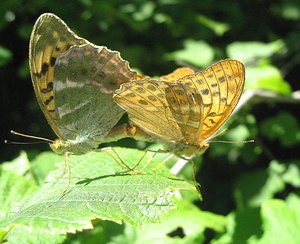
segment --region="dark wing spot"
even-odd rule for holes
[[[207,115],[210,116],[215,116],[217,114],[215,112],[211,112]]]
[[[219,77],[218,76],[218,81],[221,83],[225,82],[225,77],[223,76]]]
[[[156,95],[158,98],[163,99],[166,97],[161,93],[160,93]]]
[[[148,102],[142,99],[141,100],[140,98],[139,103],[143,105],[148,105]]]
[[[199,84],[203,84],[203,79],[198,79],[195,81]]]
[[[132,98],[137,96],[133,93],[128,93],[124,96],[127,97],[131,97]]]
[[[208,95],[209,93],[209,89],[206,88],[206,89],[201,90],[202,95]]]
[[[216,83],[211,84],[212,87],[217,87],[219,85]]]
[[[166,93],[170,93],[171,92],[171,88],[170,87],[166,87],[165,90]]]
[[[207,107],[211,107],[211,104],[203,104],[203,106],[207,108]]]
[[[41,74],[44,75],[48,72],[49,66],[47,63],[43,63],[41,71]]]
[[[53,109],[49,109],[51,110],[46,110],[51,113],[56,111]]]
[[[177,95],[183,95],[184,93],[184,91],[180,89],[175,89],[177,90],[174,90]]]
[[[61,48],[57,46],[56,45],[55,50],[59,52],[60,50],[61,52]]]
[[[141,87],[139,87],[135,90],[139,93],[145,93],[145,90]]]
[[[54,97],[52,96],[51,96],[46,100],[45,99],[44,103],[46,106],[52,101]]]
[[[177,102],[177,100],[173,97],[169,97],[168,100],[169,104],[176,104]]]
[[[227,98],[226,97],[222,97],[221,100],[222,103],[226,103],[227,102]]]
[[[46,88],[39,90],[43,93],[47,93],[53,90],[53,82],[49,82],[47,85],[47,88]]]
[[[209,119],[209,120],[213,125],[215,123],[213,119]]]
[[[50,62],[50,66],[53,67],[55,65],[56,59],[55,57],[51,57]]]
[[[207,74],[207,78],[213,78],[213,74],[209,74],[208,76]]]
[[[41,73],[33,73],[33,75],[37,77],[37,78],[41,78]]]
[[[156,91],[156,87],[153,85],[151,84],[147,86],[148,89],[152,91]]]
[[[203,123],[206,127],[211,128],[212,126],[205,123]]]
[[[148,99],[152,101],[156,101],[157,99],[155,96],[151,95],[150,96],[149,94]]]

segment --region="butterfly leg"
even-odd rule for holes
[[[163,165],[170,159],[175,155],[171,154],[160,163],[155,167],[151,169],[153,170],[154,171],[155,171],[161,167]]]
[[[120,157],[116,151],[113,147],[109,147],[111,148],[107,148],[105,149],[110,149],[113,153],[116,156],[114,156],[107,150],[105,150],[107,154],[113,158],[116,162],[124,168],[125,168],[129,171],[133,171],[133,169],[128,166]]]
[[[71,174],[69,164],[69,160],[68,162],[69,154],[71,153],[67,152],[65,154],[64,169],[62,176],[67,172],[68,172],[68,179],[67,186],[63,192],[62,195],[64,195],[68,190],[70,186],[70,180]]]
[[[196,184],[195,186],[200,196],[201,199],[201,197],[200,185],[196,180],[196,174],[195,163],[193,159],[191,159],[192,164],[193,176],[193,180]]]

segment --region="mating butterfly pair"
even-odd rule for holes
[[[50,146],[55,152],[81,154],[96,148],[102,143],[109,140],[110,132],[126,110],[131,121],[151,137],[167,144],[169,150],[177,154],[190,155],[203,152],[208,148],[207,140],[217,131],[230,115],[238,102],[243,90],[245,75],[243,64],[235,60],[223,60],[209,67],[204,72],[196,72],[187,68],[181,68],[168,75],[157,78],[143,77],[129,68],[128,62],[122,59],[119,53],[102,46],[97,46],[74,34],[61,19],[52,14],[44,14],[37,20],[32,33],[30,43],[30,68],[33,85],[40,106],[49,124],[58,137]]]

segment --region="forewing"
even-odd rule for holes
[[[55,111],[53,88],[54,68],[57,58],[70,48],[73,45],[80,45],[88,42],[86,40],[75,35],[60,18],[52,14],[43,14],[38,19],[35,24],[30,38],[29,59],[31,77],[36,95],[41,108],[48,122],[57,136],[62,137],[57,127],[57,117]]]
[[[200,95],[202,96],[203,104],[203,120],[202,133],[199,139],[200,142],[203,141],[213,135],[222,125],[231,114],[233,111],[239,100],[243,90],[245,78],[245,74],[244,65],[240,62],[236,60],[223,60],[209,67],[204,71],[193,75],[189,75],[183,78],[181,82],[195,87]]]
[[[124,112],[118,105],[113,102],[112,97],[115,90],[119,88],[120,84],[138,78],[137,73],[129,69],[128,62],[121,58],[119,52],[113,51],[106,48],[89,44],[85,44],[80,46],[74,46],[58,58],[55,65],[54,80],[54,89],[57,120],[59,131],[63,138],[71,140],[80,137],[92,141],[101,142],[101,138],[105,136],[118,121]]]

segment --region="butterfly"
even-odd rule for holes
[[[60,154],[64,153],[81,154],[85,153],[98,147],[103,141],[103,139],[116,124],[125,112],[114,103],[112,99],[113,92],[123,83],[131,80],[138,79],[139,75],[138,73],[130,69],[128,62],[122,59],[119,52],[113,51],[104,46],[97,46],[78,36],[72,31],[68,27],[60,18],[51,13],[47,13],[40,16],[34,25],[30,40],[29,55],[30,72],[35,93],[40,106],[48,122],[58,138],[50,143],[52,150]]]
[[[139,80],[135,80],[128,83],[122,84],[120,88],[116,90],[113,99],[118,105],[127,112],[131,121],[145,132],[168,146],[167,150],[174,152],[177,155],[191,156],[195,154],[202,154],[209,147],[208,141],[225,122],[232,113],[240,98],[243,90],[245,78],[245,72],[244,65],[240,62],[236,60],[222,60],[212,65],[203,71],[196,72],[188,68],[180,68],[168,75],[157,78],[146,78]]]

